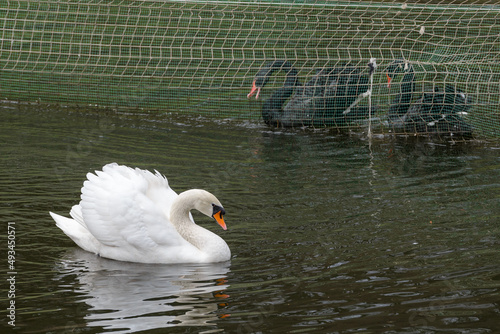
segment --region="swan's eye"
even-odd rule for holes
[[[212,217],[213,216],[220,212],[222,216],[223,215],[225,214],[225,209],[220,206],[213,204],[212,203],[213,211]]]

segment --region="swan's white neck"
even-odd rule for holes
[[[207,215],[210,213],[202,211],[204,209],[202,203],[207,192],[197,189],[191,189],[180,194],[173,203],[170,210],[170,220],[176,229],[183,238],[204,253],[208,253],[216,250],[221,241],[227,246],[223,240],[220,237],[206,229],[194,223],[190,218],[189,214],[192,209],[196,209]]]
[[[201,192],[197,189],[193,189],[180,193],[179,195],[172,204],[170,211],[170,221],[181,235],[195,226],[196,224],[192,222],[189,216],[190,211],[197,208],[196,203],[198,200]]]

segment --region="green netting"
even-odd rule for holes
[[[475,133],[484,136],[500,136],[500,6],[494,1],[416,1],[407,2],[385,1],[216,1],[41,0],[37,1],[3,0],[0,4],[0,97],[7,100],[18,101],[102,106],[200,114],[244,119],[261,117],[262,102],[246,99],[255,75],[266,62],[278,59],[287,60],[293,64],[304,84],[313,78],[319,69],[334,68],[348,63],[365,73],[370,58],[377,58],[378,67],[375,71],[371,99],[373,110],[372,127],[376,133],[394,131],[385,120],[403,79],[402,75],[395,79],[394,88],[388,89],[385,71],[388,65],[396,59],[405,60],[415,72],[415,95],[452,86],[467,94],[470,105],[465,119],[474,126]],[[283,83],[283,75],[278,75],[261,91],[262,100],[268,98]]]

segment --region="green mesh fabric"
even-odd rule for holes
[[[365,74],[369,58],[376,58],[378,66],[373,75],[370,102],[373,107],[371,125],[374,132],[384,133],[409,130],[394,130],[387,122],[387,115],[394,100],[401,91],[403,75],[396,77],[388,89],[386,70],[394,60],[400,59],[411,65],[414,71],[414,104],[426,92],[453,87],[466,95],[470,104],[463,116],[479,136],[500,137],[500,5],[495,1],[417,1],[407,2],[383,1],[274,1],[58,0],[7,0],[0,3],[0,99],[12,101],[85,105],[183,113],[242,119],[259,119],[264,101],[277,89],[283,85],[284,75],[277,72],[262,91],[259,100],[247,99],[254,77],[265,63],[274,60],[287,60],[296,68],[301,82],[308,83],[322,69],[351,65]],[[359,102],[359,107],[366,107],[369,101],[367,97]],[[342,126],[366,126],[366,122],[344,125]]]

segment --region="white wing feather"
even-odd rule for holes
[[[104,166],[103,171],[96,171],[96,175],[91,173],[87,174],[88,180],[84,182],[80,203],[83,220],[87,228],[96,239],[105,246],[129,249],[129,251],[148,252],[160,245],[172,247],[193,247],[185,239],[181,237],[169,220],[168,214],[172,201],[178,196],[168,185],[168,181],[158,173],[155,175],[150,172],[114,164]]]

